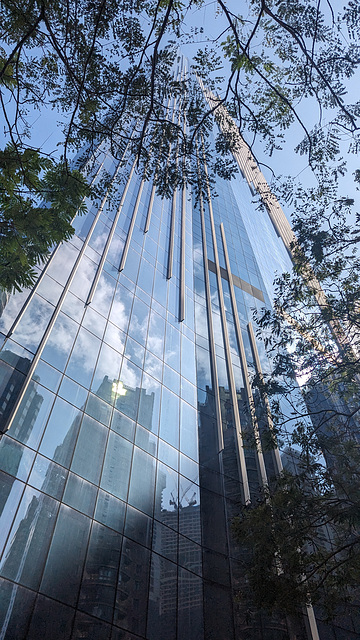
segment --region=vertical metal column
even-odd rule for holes
[[[156,191],[156,185],[155,183],[158,171],[159,163],[160,165],[160,160],[158,160],[154,176],[150,197],[144,229],[144,233],[147,233],[149,229],[153,206],[154,199]],[[159,156],[161,155],[161,151],[163,146],[164,136],[163,134],[161,141],[159,149]],[[166,109],[166,118],[169,110],[170,102],[170,97]],[[174,118],[174,113],[173,116]]]
[[[209,278],[207,249],[205,220],[202,194],[200,191],[199,201],[200,209],[201,225],[203,252],[204,271],[205,283],[206,305],[209,335],[210,357],[211,369],[215,402],[216,417],[218,436],[218,442],[219,452],[224,449],[224,445],[222,425],[220,401],[215,350],[215,346],[213,324],[212,316],[210,282]],[[200,172],[199,161],[199,157],[197,157],[198,170]],[[198,147],[197,149],[197,156],[198,156]]]
[[[173,272],[173,265],[174,243],[175,233],[176,211],[177,189],[175,189],[172,197],[171,214],[170,230],[169,247],[168,262],[167,271],[167,279],[171,279]],[[179,144],[177,141],[176,156],[176,169],[178,166],[178,150]],[[180,106],[179,104],[178,126],[180,125],[181,115]],[[174,105],[174,111],[175,109],[175,103]]]
[[[258,351],[257,347],[254,332],[250,321],[247,326],[250,339],[250,342],[254,358],[256,370],[260,380],[263,381],[263,374],[262,370]],[[263,397],[266,410],[268,427],[271,432],[273,432],[273,422],[272,420],[270,406],[268,398],[265,393]],[[274,455],[278,474],[283,470],[283,467],[280,456],[279,450],[276,446],[274,449]]]
[[[203,158],[206,181],[207,194],[213,243],[217,282],[219,295],[220,310],[223,332],[226,360],[229,379],[230,392],[232,401],[235,424],[236,437],[240,476],[242,482],[245,505],[250,503],[250,492],[243,445],[243,438],[239,412],[237,398],[234,376],[231,360],[229,339],[226,321],[225,309],[218,253],[214,220],[207,168],[204,153]]]
[[[257,372],[261,381],[263,378],[263,374],[255,338],[251,322],[248,322],[248,330],[251,346],[253,353]],[[311,636],[311,640],[320,640],[315,616],[313,606],[310,604],[306,606],[306,613],[309,625],[309,629]],[[271,416],[269,401],[265,393],[264,400],[267,412],[267,416],[268,426],[270,430],[273,430],[273,424]],[[274,450],[274,455],[278,473],[282,472],[283,466],[277,446]]]
[[[235,293],[233,284],[229,258],[224,227],[221,222],[220,227],[226,267],[228,278],[231,301],[233,310],[233,314],[235,322],[235,328],[239,351],[241,364],[245,386],[247,396],[251,415],[255,438],[256,448],[258,459],[261,481],[263,486],[267,486],[268,482],[266,470],[256,415],[254,401],[250,383],[245,351],[242,336],[236,301]]]
[[[99,264],[91,287],[85,304],[89,305],[91,302],[95,293],[103,268],[105,262],[107,257],[111,242],[113,238],[116,228],[122,209],[124,202],[132,177],[136,164],[136,159],[135,159],[130,172],[129,177],[126,183],[121,199],[120,203],[113,222],[102,254],[101,259]]]
[[[186,186],[184,181],[185,175],[185,169],[183,172],[183,180],[181,204],[181,242],[180,265],[180,290],[179,313],[179,322],[183,321],[185,318],[185,254],[186,232]],[[184,122],[183,129],[184,137],[186,134],[186,119],[184,114]],[[186,160],[184,156],[183,160],[183,164],[184,170]]]
[[[142,180],[140,185],[131,220],[125,244],[123,250],[119,268],[120,273],[125,267],[127,257],[129,249],[133,231],[135,224],[139,206],[144,184],[144,181]],[[126,187],[119,208],[119,212],[123,205],[127,191],[129,187],[133,174],[136,164],[136,158],[132,167]]]

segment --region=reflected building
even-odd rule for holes
[[[217,179],[217,197],[193,198],[191,192],[178,190],[170,201],[159,197],[152,182],[144,182],[131,156],[115,161],[105,140],[92,157],[100,183],[104,172],[114,177],[113,200],[105,194],[87,202],[87,214],[74,218],[75,236],[55,250],[33,290],[1,299],[0,408],[2,412],[0,452],[1,511],[0,516],[0,640],[36,640],[43,635],[56,640],[102,639],[107,640],[286,640],[292,636],[287,621],[247,613],[240,600],[242,578],[238,562],[241,552],[231,533],[231,522],[241,505],[257,498],[260,484],[270,480],[281,467],[280,454],[261,450],[262,432],[267,429],[266,412],[252,412],[251,375],[270,366],[260,343],[255,340],[251,322],[253,309],[270,305],[274,272],[289,270],[289,226],[278,204],[269,198],[268,187],[246,145],[239,138],[239,178],[230,182]],[[298,634],[298,640],[316,639],[314,627],[305,622]],[[253,199],[256,190],[267,203],[267,210],[259,209]]]

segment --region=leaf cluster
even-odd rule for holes
[[[272,613],[276,612],[296,617],[300,615],[302,606],[316,605],[319,617],[327,622],[349,611],[355,603],[360,576],[360,546],[359,527],[360,523],[359,472],[359,451],[349,441],[342,449],[337,445],[337,466],[325,469],[312,458],[306,458],[295,451],[287,450],[287,458],[293,462],[292,470],[285,470],[272,487],[265,489],[259,497],[258,504],[244,508],[240,516],[234,521],[233,532],[241,545],[243,569],[248,581],[243,594],[247,596],[249,607],[254,606]]]
[[[89,188],[82,174],[76,170],[69,170],[64,162],[56,164],[44,157],[37,151],[27,148],[23,152],[9,143],[0,154],[0,288],[10,291],[19,290],[32,285],[36,276],[35,266],[46,259],[53,245],[71,237],[73,233],[71,222],[77,211],[81,212],[85,210],[83,199],[89,192]]]

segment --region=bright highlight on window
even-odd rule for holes
[[[112,385],[112,393],[117,397],[126,395],[127,392],[126,389],[125,389],[122,381],[118,380],[119,381],[114,381]]]

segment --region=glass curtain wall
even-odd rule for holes
[[[261,451],[261,430],[268,427],[263,414],[254,412],[249,381],[259,362],[264,370],[270,365],[251,332],[252,310],[269,304],[271,275],[288,257],[265,213],[257,210],[246,180],[239,176],[234,184],[217,180],[217,197],[204,196],[196,205],[190,193],[178,190],[170,201],[155,195],[152,183],[143,181],[125,147],[122,160],[114,161],[104,141],[93,156],[91,179],[100,185],[105,173],[112,178],[111,195],[105,191],[88,203],[87,215],[74,218],[75,236],[55,250],[33,289],[1,300],[0,417],[3,434],[0,443],[1,520],[0,529],[0,640],[35,640],[44,635],[56,640],[94,639],[101,640],[234,640],[238,638],[288,639],[286,621],[248,617],[234,597],[242,587],[238,567],[239,548],[231,539],[231,522],[240,505],[256,498],[259,486],[279,471],[278,453]],[[276,244],[278,259],[266,260],[266,275],[261,256],[272,255]],[[248,444],[246,436],[257,435],[257,448]]]

